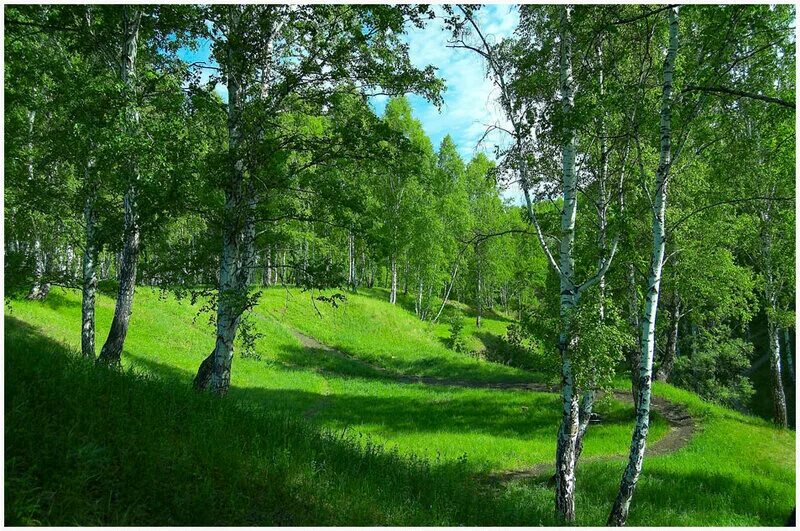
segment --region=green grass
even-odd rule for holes
[[[234,359],[232,393],[222,401],[191,392],[188,384],[201,360],[212,348],[213,332],[204,316],[193,322],[197,308],[139,287],[124,357],[126,368],[149,376],[124,375],[93,368],[69,355],[79,345],[80,295],[55,288],[45,303],[12,300],[6,320],[6,522],[80,524],[204,523],[456,525],[532,525],[552,523],[552,490],[534,481],[518,481],[494,491],[479,487],[473,475],[490,470],[514,469],[552,460],[559,407],[558,397],[551,394],[403,384],[362,364],[303,347],[290,331],[296,328],[355,357],[389,368],[389,372],[481,380],[531,380],[535,375],[452,352],[443,345],[442,330],[421,323],[405,308],[388,306],[379,290],[351,297],[338,309],[318,303],[321,319],[304,293],[269,289],[257,309],[256,328],[265,335],[255,345],[261,359]],[[779,431],[762,421],[707,404],[688,393],[658,384],[656,392],[688,406],[700,420],[699,430],[688,447],[672,455],[648,458],[634,500],[630,523],[674,525],[781,525],[794,503],[794,432]],[[578,523],[603,524],[624,466],[620,460],[585,463],[578,468]],[[605,422],[590,428],[584,455],[622,455],[630,442],[631,407],[609,400],[599,406]],[[98,344],[110,323],[114,301],[101,295],[98,302]],[[501,333],[507,321],[487,318],[481,332]],[[666,433],[665,421],[655,417],[650,442]],[[474,342],[484,340],[471,329]]]
[[[324,316],[320,319],[306,295],[292,289],[288,306],[284,289],[268,289],[256,310],[256,327],[264,336],[255,343],[260,359],[235,357],[231,395],[272,411],[311,418],[319,425],[336,430],[348,429],[408,455],[413,454],[453,461],[467,455],[467,466],[474,471],[517,469],[550,460],[554,452],[553,437],[559,423],[559,399],[556,394],[489,390],[397,383],[386,375],[323,351],[305,349],[286,326],[294,327],[369,362],[388,367],[399,373],[404,365],[420,368],[421,360],[428,360],[424,374],[494,381],[507,371],[518,379],[531,380],[534,376],[505,366],[478,360],[446,349],[415,316],[370,296],[350,296],[347,303],[337,309],[317,303]],[[188,382],[213,344],[213,332],[205,316],[195,320],[196,308],[153,290],[138,288],[124,358],[125,365],[154,374],[172,377]],[[39,328],[47,336],[75,349],[80,345],[74,332],[80,321],[80,301],[78,292],[55,289],[45,302],[13,301],[11,314]],[[597,408],[607,418],[587,439],[585,453],[590,456],[625,452],[628,443],[630,412],[621,403],[606,401]],[[113,313],[113,300],[100,295],[97,312],[98,330],[108,330]],[[656,419],[652,436],[659,438],[668,429],[662,419]],[[383,343],[380,356],[369,356],[368,344]]]
[[[400,296],[398,306],[387,305],[388,293],[384,290],[363,290],[358,294],[347,294],[347,301],[336,308],[321,302],[312,305],[310,292],[303,293],[298,290],[269,289],[264,292],[255,313],[264,323],[270,319],[284,323],[331,346],[357,357],[402,374],[490,381],[530,381],[534,376],[521,370],[457,353],[447,348],[445,339],[450,335],[444,320],[434,325],[421,321],[413,315],[413,311],[401,311],[405,307],[414,305]],[[478,331],[472,318],[465,322],[464,333],[468,338],[470,347],[477,350],[483,347],[482,337],[503,334],[508,323],[497,318],[487,317]]]

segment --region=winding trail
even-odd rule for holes
[[[558,387],[536,382],[490,382],[397,374],[382,367],[339,351],[291,328],[291,332],[306,349],[324,351],[328,354],[384,374],[392,380],[398,382],[480,389],[515,390],[538,392],[559,393]],[[669,425],[669,431],[659,440],[647,445],[646,454],[650,456],[666,455],[676,452],[688,444],[696,429],[695,420],[684,406],[658,396],[651,396],[651,409],[661,415]],[[554,463],[543,462],[528,468],[503,471],[485,475],[481,478],[491,483],[504,483],[509,481],[542,477],[549,477],[554,470]],[[581,464],[596,462],[612,461],[624,458],[628,455],[622,453],[598,456],[588,456],[581,459]],[[317,414],[329,402],[328,391],[323,399],[305,414],[310,418]],[[615,399],[632,404],[633,400],[629,392],[612,391]],[[319,372],[326,373],[331,372],[321,368]]]

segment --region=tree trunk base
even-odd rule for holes
[[[121,357],[119,352],[104,348],[101,352],[100,356],[97,358],[95,363],[98,365],[103,365],[114,368],[121,368]]]
[[[50,289],[50,283],[46,283],[44,284],[36,284],[32,287],[30,291],[26,297],[27,300],[32,300],[41,301],[45,300],[49,293]]]
[[[210,388],[213,369],[214,355],[216,351],[212,350],[211,354],[204,359],[199,368],[196,376],[193,382],[193,388],[198,391],[208,390]]]

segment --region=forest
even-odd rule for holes
[[[316,4],[6,5],[4,9],[4,196],[5,521],[6,525],[117,525],[672,526],[795,525],[795,5],[517,5],[500,17],[492,5]],[[479,74],[490,95],[459,109],[447,98],[468,83],[416,57],[419,50]],[[470,143],[455,119],[472,113],[481,133]],[[481,122],[484,103],[494,112],[492,123]]]

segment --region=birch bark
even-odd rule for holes
[[[481,328],[482,308],[482,279],[481,260],[479,247],[476,243],[475,250],[477,265],[477,281],[476,304],[476,327]]]
[[[642,468],[649,423],[653,358],[655,342],[655,327],[665,250],[666,232],[665,216],[666,210],[668,178],[672,159],[671,145],[672,89],[673,74],[678,47],[678,8],[672,5],[669,9],[669,45],[663,68],[663,76],[660,131],[661,139],[660,160],[656,175],[656,195],[653,207],[652,251],[647,291],[641,328],[641,351],[638,386],[639,390],[636,406],[636,423],[633,433],[628,463],[622,477],[620,488],[607,522],[609,526],[624,526],[628,516],[632,496]]]
[[[778,307],[778,296],[771,257],[772,251],[772,238],[769,225],[770,219],[767,210],[761,212],[762,230],[761,238],[762,242],[762,254],[765,265],[765,296],[769,307],[767,313],[767,321],[773,402],[775,424],[785,428],[788,424],[787,408],[780,361],[780,342],[778,325],[775,321],[774,314]]]
[[[43,300],[47,297],[50,288],[50,284],[42,281],[45,274],[45,259],[40,240],[37,237],[34,242],[34,280],[30,290],[26,297],[29,300]],[[29,182],[34,180],[33,141],[34,126],[36,114],[35,110],[27,110],[28,131],[29,139],[28,144],[29,152],[31,153],[27,162],[27,170]]]
[[[228,97],[228,124],[230,167],[225,192],[223,243],[219,274],[219,288],[217,304],[216,343],[213,351],[203,361],[194,380],[194,388],[208,390],[219,395],[225,395],[229,389],[235,336],[242,315],[248,304],[247,283],[248,275],[253,265],[255,230],[254,216],[255,200],[253,188],[245,182],[243,151],[242,116],[244,104],[244,94],[248,91],[243,73],[245,57],[242,50],[238,45],[243,6],[228,5],[229,39],[226,48]]]
[[[396,252],[393,252],[391,258],[391,265],[390,263],[391,274],[390,304],[395,304],[397,297],[397,261]]]
[[[33,250],[35,263],[34,268],[34,281],[29,292],[26,297],[29,300],[44,300],[48,295],[50,288],[50,283],[43,281],[46,267],[44,251],[42,249],[40,240],[37,238],[34,242]]]
[[[85,238],[82,265],[82,315],[81,338],[81,351],[83,356],[91,359],[95,359],[95,304],[97,285],[97,250],[94,227],[96,218],[95,205],[95,193],[91,173],[91,161],[86,165],[85,180],[87,188],[84,211]]]
[[[572,41],[570,33],[572,7],[566,5],[562,7],[560,26],[560,76],[561,98],[564,119],[567,120],[562,148],[563,209],[561,215],[561,239],[559,251],[561,300],[560,304],[561,332],[558,345],[561,359],[562,417],[557,440],[556,465],[556,516],[562,522],[572,522],[575,518],[574,492],[575,488],[575,455],[579,426],[579,405],[573,377],[571,351],[573,340],[570,333],[570,317],[577,304],[579,294],[574,279],[574,237],[577,206],[577,186],[575,168],[576,139],[574,130],[569,121],[572,117],[574,104],[574,92],[572,72]]]
[[[793,358],[791,338],[788,327],[783,329],[784,341],[787,364],[787,366],[792,382],[795,382],[795,375],[793,362]]]
[[[128,187],[123,198],[124,216],[123,249],[118,276],[119,284],[113,321],[108,335],[97,362],[119,366],[132,310],[140,242],[140,231],[138,219],[137,196],[137,183],[139,175],[138,165],[134,161],[129,168]],[[121,77],[127,93],[126,127],[131,134],[138,128],[139,116],[135,101],[136,61],[140,25],[142,13],[140,9],[126,5],[123,9],[123,49],[121,65]]]

